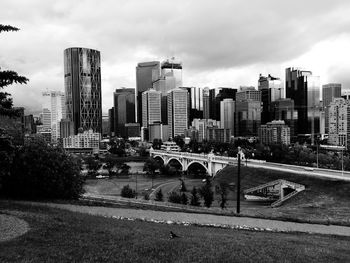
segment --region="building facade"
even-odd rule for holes
[[[232,135],[236,134],[235,133],[235,101],[232,100],[234,99],[225,99],[221,101],[220,106],[220,117],[221,115],[220,123],[220,127],[224,129],[228,129],[230,130]]]
[[[210,101],[210,91],[208,87],[205,87],[203,90],[203,119],[210,119],[210,109],[211,108]]]
[[[286,98],[294,99],[294,106],[298,113],[297,127],[295,130],[296,134],[305,135],[310,134],[313,144],[315,134],[319,133],[320,100],[320,78],[317,76],[313,76],[311,71],[306,71],[298,69],[290,68],[286,68]]]
[[[129,88],[123,88],[119,89],[116,89],[114,93],[114,130],[115,136],[126,137],[125,128],[125,124],[130,123],[135,123],[135,89]]]
[[[168,121],[169,133],[169,137],[173,138],[178,135],[183,135],[185,131],[188,127],[188,93],[186,89],[182,89],[178,88],[168,92]]]
[[[157,122],[161,122],[162,118],[161,117],[161,100],[162,96],[160,91],[157,91],[153,89],[148,90],[142,93],[142,126],[148,128],[149,125],[154,123]]]
[[[258,90],[261,91],[261,101],[263,106],[261,118],[261,123],[264,124],[272,120],[270,112],[271,103],[274,101],[281,99],[284,97],[284,91],[282,87],[282,83],[280,79],[278,78],[273,77],[269,74],[267,77],[263,76],[260,74],[258,82]]]
[[[271,102],[270,112],[272,121],[273,120],[283,120],[285,123],[290,129],[291,138],[296,138],[297,134],[296,129],[297,131],[297,125],[298,113],[294,108],[294,102],[292,99],[288,98],[289,99],[281,99]]]
[[[73,47],[75,48],[69,48],[64,51],[64,76],[65,84],[66,106],[66,110],[67,118],[74,123],[74,133],[77,134],[79,127],[86,131],[91,129],[95,132],[102,133],[102,117],[101,74],[101,67],[100,52],[96,50],[85,48]]]
[[[77,149],[92,148],[94,152],[98,152],[101,139],[101,134],[97,133],[92,130],[87,130],[89,131],[84,131],[83,133],[79,133],[76,135],[70,136],[66,138],[63,138],[63,147],[66,149]]]
[[[140,125],[141,127],[142,123],[142,92],[146,91],[152,88],[153,87],[153,83],[160,79],[160,75],[161,77],[160,68],[160,62],[158,61],[150,61],[152,62],[148,62],[138,63],[138,64],[136,68],[136,80],[135,103],[135,115],[136,113],[135,119]]]
[[[340,146],[344,146],[348,149],[350,145],[350,101],[346,100],[342,98],[334,98],[332,102],[329,105],[329,127],[328,144]]]
[[[260,143],[267,145],[280,144],[289,145],[290,143],[290,128],[281,120],[277,121],[275,121],[269,122],[265,125],[261,125],[259,129],[259,137]]]
[[[329,113],[328,108],[330,104],[333,100],[335,98],[341,98],[342,92],[341,88],[341,84],[335,83],[331,83],[323,85],[322,86],[322,103],[323,109],[325,113],[325,133],[328,133],[329,127],[328,128],[329,122]]]

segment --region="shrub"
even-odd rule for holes
[[[175,203],[176,203],[180,204],[181,202],[181,195],[178,193],[174,191],[173,191],[169,193],[168,196],[168,202]]]
[[[210,207],[214,199],[214,192],[213,194],[211,183],[209,179],[207,179],[206,182],[206,184],[199,189],[199,192],[202,197],[203,197],[205,206],[208,208]]]
[[[121,196],[127,198],[135,198],[136,194],[135,190],[131,189],[129,185],[127,185],[123,187],[121,191]]]
[[[182,193],[181,198],[181,204],[187,205],[188,203],[188,198],[186,194],[184,193]]]
[[[3,182],[3,192],[6,196],[24,199],[50,199],[54,198],[67,199],[78,199],[83,192],[83,188],[84,178],[80,175],[81,165],[80,160],[69,155],[61,148],[50,146],[43,140],[37,139],[27,143],[22,147],[16,149],[11,167],[10,168],[10,173],[5,176]]]
[[[197,190],[194,186],[191,192],[190,205],[195,206],[200,206],[200,204]]]
[[[156,193],[155,200],[156,201],[163,201],[163,194],[161,189],[158,189],[160,190]]]
[[[145,193],[144,196],[144,200],[150,200],[150,198],[149,193]]]

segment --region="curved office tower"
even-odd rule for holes
[[[64,50],[64,74],[65,82],[66,104],[66,110],[67,118],[74,123],[74,133],[77,134],[79,128],[86,130],[92,129],[95,132],[102,133],[102,120],[101,97],[101,78],[100,55],[99,51],[91,49],[74,47],[75,48],[69,48]]]

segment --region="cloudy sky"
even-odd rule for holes
[[[24,106],[27,114],[40,112],[42,99],[41,92],[45,90],[64,90],[63,73],[63,50],[68,47],[76,46],[96,49],[101,51],[102,63],[102,95],[103,113],[112,106],[112,93],[116,88],[125,87],[135,88],[135,67],[138,62],[154,60],[163,60],[174,56],[183,63],[183,86],[236,87],[243,85],[257,86],[258,73],[274,75],[283,79],[285,67],[299,67],[309,70],[321,77],[321,83],[337,82],[342,84],[344,89],[350,89],[350,0],[296,0],[292,1],[270,0],[176,0],[75,0],[0,0],[0,24],[8,24],[21,28],[19,32],[1,33],[0,38],[0,68],[14,70],[30,79],[29,84],[24,86],[13,85],[7,89],[13,96],[15,106]]]

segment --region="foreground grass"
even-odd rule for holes
[[[274,261],[285,262],[346,262],[350,257],[350,252],[348,248],[350,238],[314,235],[240,231],[214,228],[157,224],[137,221],[126,221],[81,214],[62,210],[0,202],[0,213],[12,214],[24,219],[30,224],[31,230],[26,234],[11,241],[0,243],[0,262],[76,262],[202,262],[270,262]],[[182,237],[175,239],[168,239],[170,230]]]
[[[246,189],[279,179],[283,179],[305,185],[306,190],[287,201],[281,206],[277,208],[263,207],[245,207],[242,211],[243,214],[253,216],[287,220],[318,223],[346,225],[350,226],[350,182],[328,180],[302,175],[256,168],[242,167],[241,172],[242,182],[241,180],[242,190]],[[215,177],[214,182],[218,184],[223,181],[229,183],[236,183],[237,167],[226,167]],[[235,193],[230,192],[229,200],[235,200]]]

